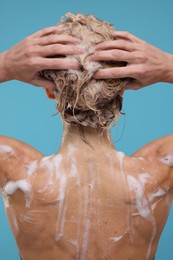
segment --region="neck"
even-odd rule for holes
[[[65,122],[64,125],[64,129],[61,148],[62,149],[68,146],[68,144],[73,143],[73,146],[74,144],[76,148],[91,150],[92,149],[96,150],[101,148],[110,149],[114,148],[111,138],[109,129],[103,129],[99,128],[95,129],[90,127],[84,127],[80,129],[79,127],[69,124]]]

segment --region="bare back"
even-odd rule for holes
[[[131,259],[135,260],[144,259],[153,259],[161,233],[169,213],[172,197],[170,181],[170,167],[164,163],[164,157],[146,156],[145,148],[131,157],[127,157],[121,152],[111,149],[106,152],[100,147],[100,151],[95,152],[94,150],[89,153],[84,150],[75,148],[72,143],[57,154],[49,157],[44,157],[33,150],[22,159],[12,150],[6,148],[6,152],[1,157],[4,161],[11,157],[13,164],[13,169],[2,186],[2,193],[8,218],[21,255],[24,260],[35,260],[40,259],[44,260],[67,259],[115,259],[120,260]]]

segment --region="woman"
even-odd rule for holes
[[[173,160],[172,151],[173,136],[169,136],[157,140],[145,146],[129,157],[118,151],[113,146],[109,132],[110,124],[116,122],[121,111],[123,90],[135,85],[144,86],[159,81],[173,82],[171,72],[172,56],[163,52],[127,33],[114,32],[112,27],[107,23],[90,16],[68,14],[68,18],[57,27],[36,33],[0,56],[1,82],[12,79],[17,79],[39,86],[44,86],[48,96],[56,99],[58,110],[61,114],[64,125],[64,132],[61,147],[57,154],[49,157],[45,157],[35,149],[26,144],[8,137],[0,137],[0,167],[1,171],[0,184],[8,218],[19,249],[20,254],[24,260],[46,259],[153,259],[159,239],[168,215],[172,199],[172,188],[173,184],[172,171]],[[168,58],[170,66],[164,65]]]

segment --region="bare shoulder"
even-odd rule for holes
[[[41,158],[43,155],[36,149],[28,144],[16,139],[9,137],[4,136],[0,136],[0,155],[2,155],[5,153],[12,152],[10,153],[15,153],[23,157],[29,157],[35,159],[37,156],[37,159]]]
[[[0,136],[0,189],[10,178],[11,174],[13,174],[13,172],[21,167],[26,163],[33,160],[37,160],[43,157],[43,155],[37,150],[31,146],[21,141],[17,140],[16,139],[4,136]]]
[[[163,183],[169,188],[173,188],[173,135],[169,135],[155,140],[147,144],[141,148],[132,155],[132,157],[142,157],[144,160],[147,169],[154,175],[156,181],[157,180]]]
[[[155,140],[145,145],[133,154],[132,156],[143,157],[153,157],[160,158],[160,162],[161,161],[169,166],[173,166],[173,134]],[[172,156],[172,161],[171,159]],[[165,157],[165,161],[164,159]],[[169,161],[168,159],[169,157]]]

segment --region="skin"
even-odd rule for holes
[[[40,86],[50,90],[54,89],[54,84],[51,82],[42,78],[41,77],[38,72],[42,70],[49,69],[79,69],[78,63],[67,58],[60,58],[56,55],[67,55],[74,54],[83,53],[83,50],[76,45],[80,43],[80,40],[76,38],[70,36],[64,35],[55,35],[55,33],[63,33],[63,28],[59,26],[54,26],[52,27],[45,28],[29,36],[24,39],[19,43],[10,49],[0,54],[0,70],[1,68],[0,82],[3,82],[15,79],[40,87]]]
[[[57,154],[47,158],[34,148],[20,141],[4,136],[0,136],[0,188],[5,202],[7,216],[23,260],[50,259],[115,259],[119,260],[126,259],[136,260],[141,259],[153,259],[157,248],[158,242],[168,216],[172,200],[173,176],[173,134],[156,140],[146,145],[130,156],[126,156],[115,149],[108,131],[99,129],[84,128],[84,137],[92,146],[88,145],[82,140],[78,129],[64,122],[64,131],[61,146]],[[46,58],[50,53],[44,45],[38,44],[39,41],[47,42],[46,47],[58,43],[61,50],[57,48],[53,56],[70,52],[65,47],[67,40],[66,36],[54,39],[48,35],[56,28],[40,31],[35,38],[30,36],[32,49],[23,48],[27,42],[30,46],[30,40],[24,40],[10,50],[0,54],[1,82],[16,79],[38,86],[47,86],[47,82],[37,78],[37,72],[48,67],[53,69],[57,60],[56,68],[61,66],[60,58]],[[147,54],[154,52],[148,56],[147,66],[141,59],[137,64],[135,58],[131,58],[131,64],[123,68],[128,75],[121,71],[125,77],[132,77],[144,86],[147,82],[144,71],[140,75],[129,74],[129,67],[141,67],[145,65],[151,71],[150,65],[153,64],[152,75],[148,81],[149,85],[157,81],[157,66],[153,58],[155,54],[158,58],[157,64],[164,63],[165,55],[158,55],[163,52],[148,44]],[[171,67],[166,64],[161,69],[162,79],[159,75],[158,81],[172,82],[171,73]],[[120,42],[120,47],[115,46],[113,41],[102,47],[106,52],[124,50]],[[117,76],[115,69],[100,71],[94,76],[101,77],[111,75]],[[28,51],[32,57],[33,64],[25,61]],[[19,183],[16,189],[11,189],[10,185],[15,185],[22,180],[30,186]],[[103,53],[98,44],[94,60],[99,52],[100,58]],[[136,49],[135,36],[130,43],[132,47]],[[65,64],[66,68],[78,65],[67,62]],[[47,92],[50,96],[52,92],[52,84]],[[75,45],[73,41],[73,52],[76,53]],[[39,60],[40,64],[35,65],[35,60]],[[123,41],[131,41],[124,36]],[[140,51],[140,39],[137,47]],[[168,78],[165,78],[165,71],[167,71]],[[143,41],[141,41],[141,50],[143,47]],[[13,70],[15,63],[15,73]]]
[[[9,181],[26,180],[31,184],[32,201],[27,208],[24,193],[18,188],[9,198],[9,205],[6,209],[7,216],[19,249],[20,254],[24,260],[49,259],[113,259],[153,259],[159,239],[168,216],[172,200],[173,176],[172,167],[165,165],[158,160],[173,151],[172,147],[173,135],[159,139],[145,146],[131,156],[124,156],[122,163],[118,154],[105,131],[102,136],[92,129],[86,129],[85,138],[91,142],[94,150],[83,142],[77,129],[66,126],[62,144],[58,153],[45,161],[45,157],[38,151],[28,145],[8,137],[0,137],[0,143],[10,146],[15,154],[4,153],[0,155],[0,185],[3,196],[5,188]],[[145,218],[140,214],[137,204],[139,197],[135,192],[139,185],[130,188],[128,182],[128,176],[134,177],[140,184],[140,177],[146,173],[149,177],[144,187],[144,196],[148,201],[154,196],[153,200],[146,205],[150,209],[156,204],[155,210],[150,210],[149,216]],[[28,168],[34,161],[38,165],[28,179]],[[64,175],[66,179],[66,184],[63,191],[61,181]],[[65,197],[60,207],[60,194],[62,190]],[[164,192],[157,196],[153,195],[160,189]],[[63,159],[59,165],[58,155]],[[47,186],[51,179],[53,184]],[[144,210],[145,205],[140,208]],[[84,246],[86,242],[86,251]]]
[[[108,60],[123,61],[127,62],[127,67],[119,67],[104,69],[100,69],[95,75],[95,79],[118,78],[130,78],[127,88],[128,89],[136,90],[158,82],[166,82],[173,83],[172,69],[173,63],[173,55],[165,52],[140,39],[128,32],[115,31],[112,36],[116,39],[111,41],[106,41],[97,45],[94,54],[90,56],[90,59],[94,61]]]

